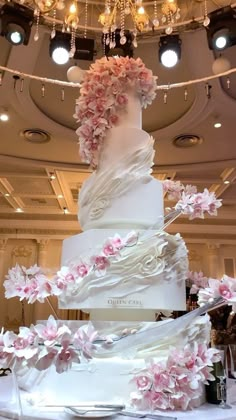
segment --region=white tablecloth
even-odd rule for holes
[[[22,417],[18,417],[14,412],[14,410],[6,410],[0,407],[0,420],[12,419],[25,420],[72,420],[80,417],[78,417],[71,415],[65,413],[63,409],[56,409],[56,408],[49,410],[48,408],[33,406],[29,404],[29,394],[25,392],[21,392]],[[231,405],[232,409],[220,409],[218,405],[205,404],[200,407],[192,411],[182,412],[177,411],[173,412],[154,412],[166,416],[172,416],[177,418],[177,420],[236,420],[236,404]],[[228,403],[236,402],[236,381],[230,381],[228,385]],[[123,416],[121,415],[117,415],[112,417],[113,420],[134,420],[134,417]],[[90,420],[94,420],[91,417]]]

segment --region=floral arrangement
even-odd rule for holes
[[[74,285],[80,285],[81,281],[92,272],[98,277],[102,277],[110,265],[119,258],[123,250],[128,247],[133,247],[134,252],[138,243],[139,235],[136,231],[131,231],[126,237],[122,238],[117,234],[112,237],[107,239],[101,247],[95,254],[91,255],[80,256],[78,261],[70,263],[68,266],[63,266],[51,280],[47,277],[40,267],[35,265],[27,269],[18,265],[9,270],[8,274],[4,283],[5,291],[5,298],[11,298],[17,296],[21,300],[26,299],[29,303],[33,303],[37,300],[42,303],[47,297],[52,295],[59,296],[69,288]],[[189,186],[179,188],[179,183],[177,183],[176,192],[174,192],[174,183],[169,181],[164,186],[164,191],[171,195],[179,200],[173,209],[173,216],[169,223],[181,214],[186,214],[191,219],[198,217],[204,217],[204,213],[216,216],[217,210],[221,205],[221,200],[216,199],[214,193],[210,193],[206,188],[203,193],[191,191],[196,191],[195,187]],[[154,232],[153,235],[158,234],[158,232]]]
[[[79,138],[81,158],[83,162],[88,163],[95,169],[98,163],[99,153],[107,130],[113,127],[118,123],[119,119],[120,110],[125,110],[128,100],[127,92],[132,88],[140,96],[141,106],[145,107],[152,102],[156,95],[156,79],[151,70],[147,69],[140,58],[135,59],[126,57],[110,57],[109,59],[103,58],[95,62],[86,73],[80,91],[80,96],[76,103],[75,117],[80,125],[76,132]]]
[[[197,272],[189,271],[188,274],[188,281],[190,282],[191,286],[190,290],[190,294],[197,294],[200,289],[208,286],[208,278],[204,276],[203,272]]]
[[[147,363],[147,368],[136,374],[133,380],[137,390],[131,394],[132,402],[135,407],[141,410],[153,410],[157,409],[184,410],[194,408],[194,404],[197,399],[201,397],[202,393],[202,385],[216,379],[211,373],[213,363],[220,360],[218,350],[212,348],[208,349],[205,344],[195,344],[193,348],[187,345],[181,350],[174,348],[170,351],[168,358],[166,362],[155,363],[152,359]]]
[[[174,208],[177,212],[178,211],[183,214],[188,215],[190,220],[192,220],[195,218],[204,218],[204,213],[206,212],[212,216],[217,216],[217,209],[222,206],[221,200],[217,199],[214,192],[210,192],[205,188],[203,193],[197,192],[197,187],[190,185],[185,186],[178,181],[166,180],[163,183],[163,187],[164,193],[167,193],[168,200],[178,200],[178,201]]]
[[[188,279],[192,284],[190,291],[190,294],[198,294],[198,302],[199,306],[202,306],[213,301],[218,298],[222,298],[227,304],[232,305],[234,313],[236,310],[236,279],[225,275],[220,280],[218,279],[208,278],[204,276],[202,272],[194,272],[190,271],[188,275]]]
[[[198,294],[198,302],[200,306],[201,306],[208,302],[210,303],[214,301],[215,298],[219,297],[223,298],[225,302],[232,306],[233,311],[236,312],[236,279],[228,276],[224,275],[221,280],[209,278],[208,281],[208,286],[204,288],[200,288]]]

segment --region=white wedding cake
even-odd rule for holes
[[[157,322],[142,322],[148,319],[154,320],[155,311],[185,310],[185,282],[188,266],[187,252],[184,241],[179,234],[173,236],[165,233],[162,184],[151,175],[154,152],[154,140],[142,128],[141,107],[151,103],[155,96],[156,83],[155,78],[140,59],[112,58],[97,61],[86,74],[75,114],[80,123],[79,132],[81,158],[92,165],[94,172],[83,185],[79,195],[79,219],[83,232],[63,241],[62,266],[51,283],[35,266],[28,269],[16,267],[12,270],[6,283],[9,294],[12,290],[12,278],[14,283],[27,277],[27,287],[17,289],[27,293],[32,283],[34,299],[34,285],[38,284],[41,299],[51,293],[57,295],[60,309],[83,309],[90,312],[92,322],[55,320],[52,316],[45,322],[21,330],[18,338],[6,332],[6,349],[11,355],[14,350],[17,361],[25,354],[25,360],[18,365],[19,385],[31,393],[33,405],[68,408],[70,415],[76,414],[93,417],[91,412],[78,413],[75,408],[82,405],[105,404],[108,409],[103,415],[111,414],[109,408],[111,404],[119,404],[126,407],[144,410],[184,410],[196,407],[203,401],[204,385],[213,378],[209,367],[214,359],[214,351],[207,349],[210,333],[210,323],[204,307],[178,318]],[[147,316],[146,311],[151,311],[152,317]]]

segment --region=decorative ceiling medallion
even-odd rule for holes
[[[173,144],[175,147],[182,148],[192,147],[203,143],[203,138],[193,134],[184,134],[176,136],[173,140]]]
[[[20,132],[20,136],[24,138],[26,141],[37,144],[46,143],[50,141],[51,139],[51,137],[49,133],[43,130],[39,129],[25,129]]]

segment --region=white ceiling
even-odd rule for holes
[[[20,80],[15,85],[11,74],[4,72],[0,94],[0,108],[5,108],[9,111],[10,119],[7,123],[0,122],[0,233],[3,235],[11,231],[32,227],[40,229],[52,228],[56,231],[74,231],[79,229],[76,219],[77,209],[77,191],[83,181],[89,174],[89,168],[80,162],[75,131],[76,125],[73,116],[75,101],[79,94],[78,90],[73,88],[65,88],[65,100],[61,101],[61,87],[54,85],[45,85],[45,97],[41,97],[41,82],[25,79],[23,92],[20,92]],[[223,198],[224,205],[219,214],[218,218],[192,224],[192,231],[196,238],[205,231],[208,236],[227,236],[231,240],[236,240],[236,141],[235,137],[236,93],[236,74],[230,76],[230,89],[227,89],[226,80],[215,80],[211,82],[211,99],[207,98],[205,84],[200,84],[189,87],[187,101],[184,100],[184,88],[175,89],[168,91],[167,104],[163,102],[163,92],[159,92],[155,101],[143,114],[143,128],[156,138],[156,151],[154,175],[160,179],[168,177],[197,185],[201,189],[207,187],[215,191],[218,197]],[[161,66],[158,59],[158,37],[144,37],[135,51],[135,57],[141,57],[145,63],[158,77],[158,84],[174,83],[202,77],[212,74],[212,64],[215,58],[208,47],[205,29],[181,33],[182,45],[182,57],[180,62],[174,69],[166,69]],[[74,64],[73,60],[65,66],[58,66],[52,62],[48,52],[49,34],[47,30],[42,30],[40,38],[36,43],[31,35],[29,46],[12,47],[4,38],[0,37],[0,65],[28,73],[55,79],[66,80],[67,69]],[[27,129],[40,129],[49,133],[52,140],[43,144],[34,144],[26,141],[20,133]],[[202,143],[194,147],[178,148],[174,146],[173,140],[176,136],[185,134],[196,135],[203,139]],[[236,67],[236,45],[222,54],[229,59],[232,67]],[[186,220],[182,219],[179,223],[185,226],[186,234],[190,232]],[[217,130],[213,127],[215,121],[220,121],[223,126]],[[89,62],[77,62],[83,68],[88,68]],[[63,207],[68,207],[70,214],[64,215]],[[56,180],[50,180],[50,173],[55,173]],[[15,213],[18,207],[23,209],[24,213]],[[231,183],[223,184],[226,179]]]

